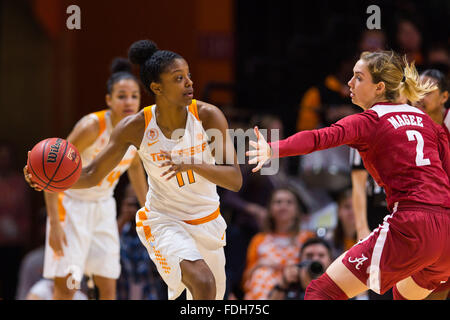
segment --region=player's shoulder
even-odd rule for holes
[[[427,114],[418,108],[405,103],[377,103],[369,109],[367,111],[375,112],[380,118],[394,113],[415,113],[425,115]]]
[[[148,111],[147,107],[143,108],[135,114],[127,116],[120,121],[118,125],[119,126],[124,129],[133,130],[145,129],[148,119]]]
[[[140,145],[144,135],[146,122],[145,117],[145,108],[134,114],[126,117],[119,121],[116,127],[115,127],[111,136],[114,141],[118,142],[122,142],[126,145],[129,144],[134,145],[137,149]]]
[[[215,114],[216,113],[221,111],[218,107],[214,105],[203,101],[197,100],[196,101],[199,118],[206,117],[208,117]]]
[[[86,139],[91,140],[95,140],[102,132],[106,126],[104,117],[106,113],[106,110],[103,111],[93,112],[83,116],[75,125],[73,131],[84,137]]]

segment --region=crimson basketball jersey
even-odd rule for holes
[[[276,155],[277,150],[280,157],[298,155],[346,144],[358,150],[366,168],[378,184],[385,189],[388,205],[391,210],[395,202],[406,200],[450,208],[450,191],[449,178],[450,162],[448,140],[445,131],[426,114],[417,108],[404,104],[379,103],[364,112],[346,117],[327,128],[300,132],[286,139],[271,144]]]

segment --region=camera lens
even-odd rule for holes
[[[309,267],[309,272],[312,279],[319,277],[324,271],[324,269],[321,263],[317,261],[312,261]]]

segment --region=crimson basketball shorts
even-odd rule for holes
[[[434,206],[402,202],[395,205],[393,213],[384,218],[384,223],[377,228],[367,237],[360,241],[347,251],[342,261],[347,268],[361,281],[378,294],[383,294],[398,282],[410,276],[419,286],[430,290],[445,285],[450,275],[450,209]]]

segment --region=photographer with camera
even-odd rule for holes
[[[300,251],[300,263],[288,265],[284,267],[282,273],[283,273],[281,282],[276,285],[269,294],[269,300],[303,300],[306,288],[311,281],[319,277],[328,267],[332,261],[332,249],[330,244],[325,240],[321,238],[309,238],[303,245]]]

